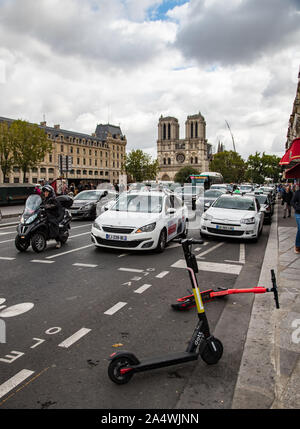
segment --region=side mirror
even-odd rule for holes
[[[104,211],[108,211],[109,210],[109,206],[107,205],[106,205],[103,207]]]

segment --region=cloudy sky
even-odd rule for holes
[[[156,158],[157,124],[160,116],[175,116],[180,122],[180,137],[184,138],[186,116],[201,112],[207,121],[207,139],[215,148],[220,140],[228,150],[232,150],[232,141],[225,120],[230,124],[237,150],[245,159],[256,151],[283,155],[289,118],[295,96],[300,62],[300,0],[58,0],[0,0],[0,116],[40,123],[45,116],[48,125],[60,124],[62,128],[91,134],[99,123],[119,124],[128,141],[128,150],[141,148]]]

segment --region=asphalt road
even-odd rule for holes
[[[114,351],[125,350],[134,352],[139,358],[163,355],[175,351],[184,351],[196,323],[196,311],[174,312],[169,305],[179,297],[187,294],[190,288],[189,277],[182,265],[183,255],[181,246],[172,242],[163,254],[148,253],[132,253],[115,250],[100,250],[95,248],[90,239],[91,221],[72,221],[71,236],[67,244],[60,249],[55,249],[55,242],[49,243],[45,252],[36,255],[30,247],[26,253],[19,253],[14,246],[15,227],[0,228],[0,266],[1,278],[0,301],[0,319],[6,323],[6,343],[0,345],[0,409],[72,408],[77,409],[174,409],[180,402],[183,392],[196,368],[203,372],[203,384],[198,388],[203,408],[229,408],[232,397],[249,321],[253,295],[233,295],[225,299],[208,303],[206,309],[212,333],[217,327],[224,346],[222,363],[216,371],[201,361],[170,367],[135,375],[129,383],[123,386],[114,385],[107,376],[108,358]],[[195,246],[200,271],[198,277],[201,290],[221,287],[254,287],[257,283],[270,227],[266,225],[258,243],[247,243],[233,240],[209,239],[202,245]],[[226,326],[221,325],[225,312],[233,317],[225,317]],[[191,231],[190,235],[199,238],[198,231]]]

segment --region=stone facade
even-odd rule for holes
[[[41,122],[40,127],[44,129],[48,138],[52,143],[53,149],[51,153],[46,155],[43,161],[37,167],[30,170],[27,174],[27,183],[37,183],[40,179],[44,179],[50,182],[60,177],[59,162],[59,155],[70,156],[72,159],[72,166],[69,172],[62,175],[76,184],[80,181],[84,183],[88,182],[96,184],[106,181],[114,184],[117,183],[125,158],[127,140],[122,133],[120,127],[108,124],[98,124],[95,133],[90,135],[62,129],[58,123],[52,127],[47,126],[46,122]],[[8,176],[9,183],[23,183],[23,174],[16,165]],[[0,116],[0,121],[12,123],[14,119],[2,118]],[[0,183],[3,183],[3,176],[0,169]]]
[[[207,143],[206,134],[206,123],[204,118],[199,111],[199,114],[188,116],[185,125],[185,138],[180,140],[179,125],[178,120],[173,117],[160,117],[158,125],[158,129],[157,152],[160,170],[159,171],[158,180],[174,180],[175,175],[182,167],[190,165],[201,171],[209,171],[209,162],[211,155],[211,145]]]
[[[290,116],[288,129],[287,136],[286,146],[286,150],[290,147],[293,140],[297,138],[300,138],[300,69],[299,67],[298,79],[298,83],[296,92],[296,96],[294,100],[293,106],[292,113]]]

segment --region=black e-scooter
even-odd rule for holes
[[[199,355],[209,365],[217,363],[221,357],[223,352],[223,346],[220,340],[211,335],[200,292],[195,274],[199,271],[195,256],[192,252],[192,244],[202,244],[203,240],[185,239],[182,240],[176,240],[182,245],[187,267],[192,285],[194,297],[196,303],[198,315],[198,323],[189,342],[187,349],[183,352],[172,353],[172,354],[154,358],[150,358],[140,361],[133,353],[125,351],[114,353],[109,357],[111,361],[108,368],[108,374],[111,380],[117,384],[126,384],[135,373],[170,366],[187,362],[197,360]]]

